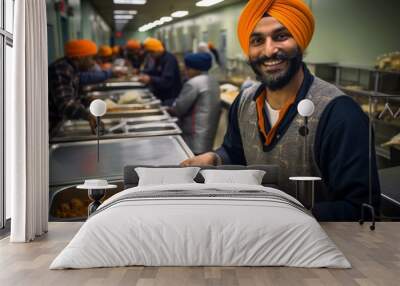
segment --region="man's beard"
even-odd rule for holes
[[[302,65],[303,56],[301,52],[297,51],[295,55],[291,57],[284,52],[280,51],[272,57],[262,56],[254,60],[250,60],[249,63],[251,67],[257,76],[257,80],[261,82],[269,89],[273,91],[281,89],[287,85],[292,79]],[[260,67],[265,61],[273,61],[271,60],[288,61],[288,65],[287,69],[276,73],[268,73],[261,70]]]

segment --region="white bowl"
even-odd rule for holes
[[[108,184],[107,180],[99,179],[90,179],[85,181],[83,185],[78,185],[77,188],[80,189],[109,189],[118,187],[116,185]]]

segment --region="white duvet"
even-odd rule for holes
[[[89,218],[72,240],[51,264],[50,269],[106,267],[112,267],[134,265],[157,266],[277,266],[351,268],[350,264],[341,252],[330,239],[314,218],[303,210],[301,204],[288,195],[278,190],[261,186],[222,184],[181,184],[173,185],[138,187],[128,189],[113,196],[103,203],[95,214]],[[171,197],[153,197],[157,192],[162,195],[176,190],[175,195]],[[252,191],[262,191],[261,196],[252,195]],[[204,194],[201,196],[190,196],[191,193]],[[218,196],[226,192],[227,196]]]

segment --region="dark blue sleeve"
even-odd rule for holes
[[[173,57],[169,57],[165,59],[165,62],[160,76],[158,76],[149,74],[151,78],[151,85],[155,87],[156,89],[161,90],[167,90],[171,88],[174,84],[174,79],[177,69],[179,69],[178,65],[176,61]]]
[[[94,84],[103,82],[108,79],[112,76],[112,71],[110,70],[103,70],[101,71],[93,71],[81,72],[79,73],[80,81],[80,85],[83,85]]]
[[[326,221],[355,220],[359,218],[361,204],[369,201],[369,123],[368,118],[354,100],[347,96],[342,96],[333,100],[326,108],[321,116],[316,135],[314,150],[317,163],[321,171],[324,182],[327,187],[329,196],[329,200],[324,202],[316,203],[313,212],[317,219]],[[372,152],[372,202],[375,207],[379,207],[380,191],[379,179],[376,162],[375,149],[373,145]]]
[[[215,151],[221,158],[223,164],[246,165],[247,164],[245,159],[243,147],[240,132],[238,121],[238,111],[240,100],[241,95],[239,94],[235,99],[230,108],[229,113],[229,119],[227,132],[226,132],[222,146]]]

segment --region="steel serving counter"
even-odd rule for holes
[[[182,161],[194,155],[179,134],[170,136],[162,136],[104,140],[100,142],[100,162],[97,162],[97,145],[96,141],[91,141],[53,144],[50,147],[49,155],[50,159],[50,186],[61,186],[72,185],[82,183],[84,179],[103,178],[110,180],[122,180],[123,174],[123,169],[125,165],[137,165],[142,164],[155,165],[177,165]]]

